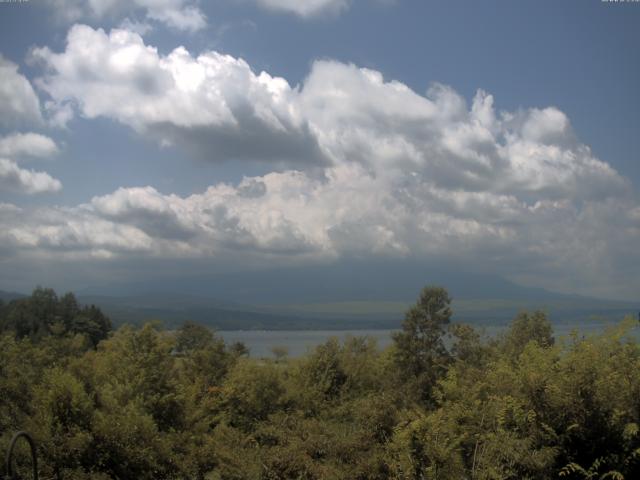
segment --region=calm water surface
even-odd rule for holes
[[[384,348],[391,343],[391,334],[397,330],[286,330],[278,331],[256,330],[236,330],[232,331],[218,331],[217,333],[222,336],[227,343],[241,341],[249,348],[251,357],[273,357],[272,348],[277,347],[286,347],[291,357],[304,355],[318,345],[324,343],[331,337],[335,337],[342,341],[349,336],[365,336],[374,338],[379,348]],[[583,323],[553,325],[556,337],[566,336],[572,331],[576,329],[585,334],[600,332],[613,323],[605,323],[587,322]],[[482,327],[486,335],[492,336],[504,330],[504,326],[489,326]]]

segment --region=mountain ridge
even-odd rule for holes
[[[353,329],[398,328],[407,309],[415,300],[424,286],[430,284],[443,285],[452,296],[453,321],[495,325],[507,323],[521,310],[545,309],[553,322],[589,321],[593,316],[614,320],[629,313],[636,314],[640,308],[640,302],[608,300],[518,285],[498,276],[459,271],[440,265],[350,262],[335,266],[308,267],[203,275],[175,278],[167,277],[145,282],[126,281],[105,285],[88,286],[75,292],[79,301],[84,304],[97,304],[116,324],[129,323],[137,324],[153,319],[162,320],[170,329],[189,319],[222,330],[259,329]],[[5,292],[9,297],[22,294]]]

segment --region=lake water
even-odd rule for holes
[[[379,348],[384,348],[392,342],[391,334],[398,330],[287,330],[277,331],[255,330],[236,330],[232,331],[217,331],[218,335],[222,336],[227,343],[242,342],[249,348],[252,358],[273,357],[272,348],[277,347],[286,347],[290,357],[302,356],[317,346],[325,342],[331,337],[336,337],[342,341],[349,336],[367,336],[375,339]],[[554,332],[557,337],[565,336],[576,329],[585,334],[601,332],[608,326],[615,325],[612,323],[587,322],[579,324],[564,324],[554,325]],[[492,336],[504,330],[505,326],[494,326],[489,325],[480,327],[488,336]]]

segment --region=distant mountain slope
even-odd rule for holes
[[[613,317],[623,316],[627,314],[635,314],[639,305],[629,302],[607,301],[593,299],[534,300],[470,299],[459,298],[452,301],[453,319],[460,321],[473,321],[490,322],[513,318],[521,310],[544,310],[558,321],[572,322],[578,319],[600,316]],[[373,318],[386,318],[392,316],[400,318],[413,302],[377,302],[355,301],[351,302],[319,303],[278,305],[266,305],[261,307],[264,311],[294,314],[304,316],[338,317],[351,316],[369,316]]]
[[[615,320],[629,313],[638,314],[640,302],[619,302],[558,293],[517,285],[498,276],[465,272],[446,266],[394,261],[390,262],[351,262],[328,266],[306,267],[158,279],[145,282],[125,282],[88,288],[78,293],[81,300],[98,304],[117,321],[136,322],[156,317],[172,324],[188,319],[225,329],[263,328],[267,329],[360,328],[394,328],[399,326],[407,307],[414,302],[423,286],[433,284],[445,286],[453,297],[454,319],[458,321],[499,324],[508,322],[519,310],[540,308],[547,311],[555,322],[585,321],[595,315]]]
[[[465,272],[445,266],[393,261],[389,262],[352,262],[329,266],[294,268],[157,279],[145,282],[125,281],[108,285],[90,286],[75,292],[82,303],[99,305],[116,324],[139,323],[156,318],[171,328],[189,319],[220,329],[325,329],[398,328],[405,312],[425,285],[443,285],[453,297],[454,321],[497,325],[507,323],[521,310],[543,309],[555,323],[575,323],[598,317],[615,321],[627,314],[637,315],[640,310],[640,302],[625,302],[595,299],[576,295],[568,295],[517,285],[498,276]]]
[[[96,304],[110,317],[116,326],[126,323],[140,324],[150,320],[159,320],[168,328],[175,328],[188,319],[221,330],[241,330],[264,329],[268,330],[361,329],[379,329],[398,328],[406,311],[414,301],[393,301],[363,300],[301,303],[296,302],[254,305],[223,301],[197,295],[162,292],[147,292],[142,294],[117,296],[105,295],[78,295],[81,304]],[[549,314],[552,321],[557,324],[603,320],[616,321],[628,314],[637,315],[640,310],[640,305],[632,302],[620,302],[559,295],[555,294],[548,298],[529,299],[453,298],[454,321],[488,325],[506,324],[521,310],[543,309]],[[0,299],[6,302],[27,296],[21,293],[0,291]]]
[[[258,306],[231,304],[203,297],[146,293],[139,296],[112,297],[108,296],[80,296],[79,301],[84,304],[97,304],[117,325],[125,323],[139,324],[151,320],[160,320],[168,328],[175,328],[188,319],[222,330],[239,330],[260,329],[273,330],[354,329],[399,328],[405,311],[410,307],[411,302],[387,302],[365,301],[323,303],[262,305]],[[535,301],[492,299],[458,299],[453,301],[453,321],[487,325],[499,325],[508,323],[519,311],[541,309],[547,312],[553,322],[557,324],[608,320],[616,321],[628,314],[636,314],[638,306],[632,303],[568,298],[560,300]]]
[[[7,302],[17,299],[24,298],[26,295],[20,293],[14,292],[9,292],[0,290],[0,300]]]
[[[361,329],[396,328],[399,324],[396,317],[372,318],[361,316],[342,316],[336,317],[301,315],[284,311],[272,311],[255,307],[227,303],[195,296],[172,295],[147,293],[143,295],[115,297],[107,296],[79,296],[78,300],[83,304],[94,304],[100,307],[112,320],[116,326],[127,323],[138,324],[153,320],[160,320],[166,328],[175,328],[189,320],[221,330],[250,330],[259,329],[282,330],[317,329]]]
[[[160,293],[189,295],[220,300],[244,305],[373,301],[414,302],[424,285],[433,284],[445,286],[453,298],[521,300],[555,300],[578,299],[583,297],[555,293],[539,288],[523,287],[497,276],[462,271],[442,265],[427,265],[409,261],[395,262],[347,262],[326,266],[288,268],[171,278],[167,277],[145,282],[126,282],[88,287],[77,293],[83,295],[135,296]]]

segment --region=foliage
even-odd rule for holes
[[[450,308],[451,300],[446,290],[441,287],[430,286],[423,289],[417,302],[406,314],[402,326],[402,331],[393,335],[396,348],[395,353],[398,369],[404,383],[415,386],[422,400],[429,403],[432,399],[432,392],[437,382],[446,372],[449,356],[443,341],[443,337],[446,332],[445,327],[449,324],[452,313]]]
[[[0,332],[12,332],[16,338],[23,338],[27,337],[33,340],[38,340],[50,335],[58,336],[71,335],[84,335],[94,348],[102,340],[108,337],[111,330],[111,322],[101,311],[98,307],[93,305],[80,307],[73,293],[68,293],[59,298],[53,290],[37,287],[30,297],[13,300],[0,308]]]
[[[284,349],[275,349],[273,359],[248,358],[244,345],[227,345],[214,332],[190,322],[174,332],[164,331],[154,324],[108,332],[109,321],[95,307],[80,307],[71,293],[58,298],[52,290],[38,289],[27,299],[11,302],[0,307],[0,449],[5,450],[12,432],[27,428],[38,440],[42,478],[67,479],[334,479],[357,480],[408,479],[640,479],[640,350],[632,318],[597,336],[574,335],[560,341],[554,339],[551,325],[543,312],[520,313],[502,336],[488,340],[469,325],[450,324],[450,299],[444,288],[426,287],[390,347],[381,351],[370,338],[330,339],[303,358],[289,357]]]

